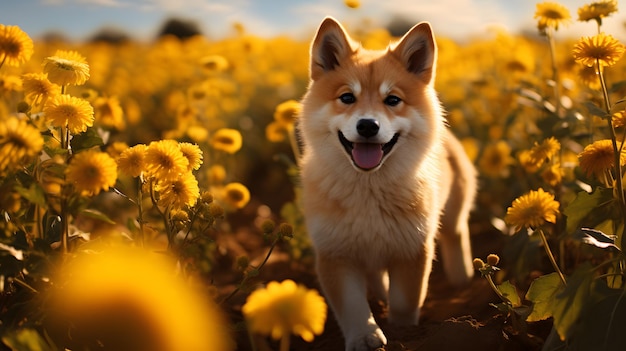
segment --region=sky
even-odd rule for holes
[[[232,34],[232,23],[242,23],[248,32],[265,37],[271,37],[285,34],[297,38],[310,37],[325,16],[333,16],[348,27],[367,21],[383,26],[393,19],[399,17],[409,22],[430,21],[436,34],[460,40],[487,34],[495,28],[502,28],[512,33],[522,30],[535,30],[536,23],[533,18],[536,2],[531,0],[361,0],[361,7],[355,10],[347,8],[342,0],[0,0],[0,24],[17,25],[35,39],[51,32],[61,33],[72,40],[85,40],[105,27],[119,29],[136,39],[147,40],[155,37],[165,20],[174,17],[195,22],[206,36],[217,38]],[[626,39],[626,9],[605,20],[603,27],[606,32],[620,39]],[[593,35],[595,30],[594,23],[579,23],[575,23],[559,31],[559,35],[570,36]],[[593,0],[563,0],[558,2],[567,7],[575,21],[577,8]]]

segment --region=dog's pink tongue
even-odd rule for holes
[[[352,152],[352,156],[355,163],[361,168],[366,169],[370,169],[375,167],[379,165],[382,159],[383,155],[382,148],[380,144],[372,143],[355,143]]]

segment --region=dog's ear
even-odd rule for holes
[[[316,80],[326,72],[334,70],[338,66],[342,60],[352,54],[353,50],[350,43],[351,39],[343,28],[336,20],[331,17],[327,17],[320,25],[311,47],[311,61],[310,74],[312,79]]]
[[[435,41],[430,24],[427,22],[421,22],[412,28],[400,39],[391,52],[399,58],[405,65],[408,71],[419,76],[419,77],[425,84],[429,84],[434,80],[437,50]]]

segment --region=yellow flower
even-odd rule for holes
[[[557,30],[560,24],[564,24],[565,25],[571,23],[571,16],[568,9],[564,6],[558,3],[554,2],[545,2],[541,3],[537,3],[534,18],[538,20],[538,27],[540,30],[544,30],[548,27]]]
[[[250,198],[250,193],[246,186],[240,183],[235,182],[225,185],[223,192],[223,200],[228,206],[236,209],[240,209],[244,207],[249,202]]]
[[[242,144],[242,138],[241,134],[238,130],[234,129],[227,128],[223,128],[216,131],[212,137],[211,144],[216,150],[220,150],[230,154],[234,154],[236,152],[241,148]]]
[[[128,150],[129,146],[126,142],[122,141],[115,141],[106,147],[106,152],[113,158],[117,160],[123,151]]]
[[[286,126],[292,126],[297,119],[301,111],[302,107],[300,102],[293,100],[288,100],[278,105],[275,110],[274,115],[274,120],[279,123]]]
[[[310,342],[314,339],[314,335],[322,334],[327,314],[327,307],[325,301],[316,290],[310,290],[289,279],[279,283],[274,281],[267,284],[266,288],[256,290],[250,294],[242,309],[244,315],[252,332],[272,336],[275,340],[292,333],[299,335],[306,341]]]
[[[543,164],[545,159],[541,158],[541,159],[534,158],[530,150],[524,150],[519,153],[518,157],[520,164],[525,170],[525,171],[529,173],[533,173],[537,171]]]
[[[601,23],[602,18],[607,17],[618,10],[617,7],[617,0],[601,0],[587,4],[583,6],[578,9],[578,21],[586,21],[595,20]]]
[[[523,227],[529,227],[535,229],[547,222],[556,223],[556,215],[559,214],[559,202],[555,200],[553,195],[540,188],[536,191],[532,191],[519,197],[513,201],[512,206],[507,209],[507,213],[504,220],[510,225],[515,226],[517,231]]]
[[[75,51],[57,50],[54,55],[44,59],[44,66],[43,70],[47,73],[50,81],[62,86],[69,85],[82,85],[89,79],[90,75],[89,65],[84,57]]]
[[[145,165],[145,157],[147,146],[143,144],[139,144],[134,146],[123,151],[118,158],[117,161],[118,168],[121,173],[128,175],[132,177],[138,177],[143,172]]]
[[[150,143],[146,151],[145,157],[146,167],[145,171],[149,177],[154,177],[159,180],[174,179],[180,175],[187,172],[189,161],[183,154],[175,140],[168,140],[155,141]]]
[[[217,164],[213,164],[215,165],[210,166],[206,173],[206,176],[208,180],[209,184],[210,184],[214,185],[223,183],[226,178],[226,170],[223,165]]]
[[[220,55],[210,55],[202,58],[200,63],[204,69],[211,73],[217,73],[225,71],[229,67],[229,63],[227,59]]]
[[[580,39],[573,49],[573,54],[575,61],[587,66],[595,66],[597,62],[601,67],[614,65],[623,55],[625,48],[621,43],[610,35],[602,33],[592,37],[584,37]]]
[[[542,172],[541,176],[544,181],[551,186],[554,187],[561,183],[565,171],[561,168],[560,164],[554,164]]]
[[[44,141],[38,129],[29,124],[26,120],[21,120],[15,117],[11,117],[0,122],[0,174],[9,171],[15,170],[23,166],[39,154],[43,148]]]
[[[558,140],[553,137],[550,137],[544,140],[540,144],[535,142],[535,145],[531,148],[530,152],[532,157],[536,159],[546,159],[550,160],[560,149],[561,146]]]
[[[88,196],[99,194],[101,190],[108,191],[110,187],[114,186],[117,179],[117,166],[115,160],[106,153],[91,149],[75,154],[72,158],[66,170],[66,179],[68,183],[73,184],[76,191]]]
[[[201,292],[176,272],[176,263],[170,260],[168,256],[133,247],[118,244],[100,245],[91,244],[88,250],[83,250],[68,258],[67,263],[53,273],[55,283],[42,300],[46,302],[42,307],[53,325],[71,326],[73,349],[90,349],[97,342],[98,348],[109,350],[154,350],[167,351],[190,350],[208,350],[225,351],[232,350],[234,346],[218,308]]]
[[[508,166],[513,162],[513,158],[511,156],[511,148],[506,142],[501,140],[496,143],[487,146],[484,151],[479,161],[479,167],[482,173],[491,177],[499,177],[506,171]]]
[[[603,179],[604,172],[610,171],[614,165],[614,157],[615,155],[611,139],[602,139],[586,146],[580,154],[578,155],[580,168],[589,176],[594,175],[600,179]],[[620,157],[620,162],[623,166],[626,160],[626,155],[623,151]]]
[[[102,126],[119,130],[123,130],[125,127],[124,114],[118,98],[114,96],[110,97],[99,97],[95,99],[93,103],[95,116],[96,121]]]
[[[358,0],[344,0],[344,4],[349,8],[354,9],[356,9],[360,7],[360,1]]]
[[[94,109],[88,101],[65,94],[62,94],[54,97],[48,101],[43,110],[46,118],[56,127],[68,127],[71,133],[75,134],[86,131],[87,127],[93,126],[94,116]]]
[[[612,115],[612,123],[614,128],[619,128],[625,126],[626,126],[626,110],[622,110],[622,111],[617,112]]]
[[[155,188],[159,195],[158,201],[159,205],[176,209],[182,208],[186,206],[192,207],[196,202],[200,194],[197,180],[191,172],[187,172],[174,179],[160,180]]]
[[[203,162],[203,154],[201,150],[198,145],[186,142],[178,143],[182,153],[187,159],[189,163],[188,167],[188,171],[196,170],[200,168],[200,167]]]
[[[34,51],[33,48],[33,41],[28,35],[17,26],[6,25],[0,24],[0,67],[5,63],[10,66],[16,67],[30,59]]]
[[[60,86],[54,84],[49,81],[45,73],[27,73],[22,76],[23,88],[26,99],[29,99],[33,105],[40,103],[45,104],[49,98],[59,95],[61,91]]]
[[[265,132],[267,140],[271,142],[280,142],[285,141],[286,135],[289,131],[285,125],[276,121],[273,121],[266,126]]]

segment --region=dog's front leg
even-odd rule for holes
[[[318,254],[317,261],[317,271],[320,282],[345,338],[346,351],[368,351],[384,346],[387,341],[385,336],[375,321],[369,306],[367,298],[367,284],[365,272],[357,267],[340,259],[330,258],[322,254]]]

